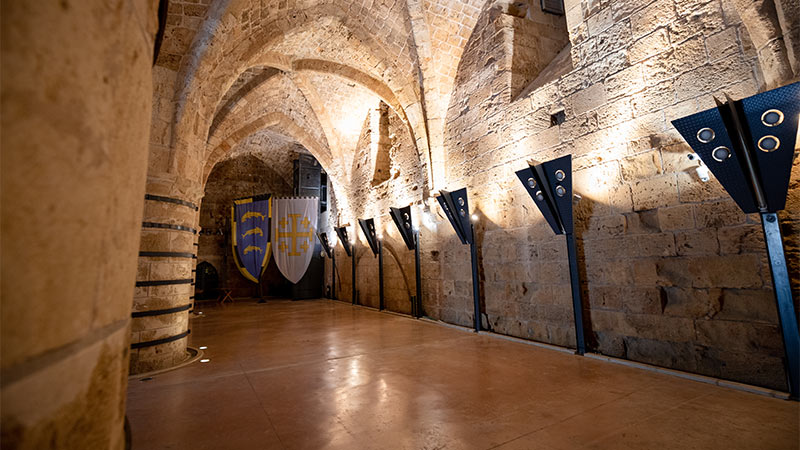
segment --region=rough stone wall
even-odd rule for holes
[[[797,14],[790,14],[797,0],[664,0],[644,1],[566,0],[566,21],[539,13],[537,2],[424,0],[403,2],[275,0],[213,3],[190,45],[183,38],[172,47],[180,63],[157,68],[148,192],[199,200],[203,180],[215,163],[252,135],[268,130],[307,147],[328,171],[338,201],[332,223],[356,225],[356,218],[376,217],[386,242],[387,298],[394,296],[395,310],[406,308],[413,285],[413,254],[403,248],[387,214],[388,207],[413,204],[421,227],[424,311],[432,317],[464,325],[472,324],[472,306],[468,247],[460,244],[431,196],[431,190],[469,187],[478,236],[485,326],[499,332],[571,347],[574,337],[564,241],[551,233],[513,174],[530,159],[545,160],[568,153],[574,156],[577,230],[590,343],[598,352],[771,387],[783,387],[782,351],[757,217],[740,215],[715,180],[701,184],[685,155],[688,150],[668,121],[713,106],[712,96],[727,92],[736,99],[796,79]],[[798,182],[795,169],[784,226],[795,291],[798,284]],[[378,126],[364,116],[378,98],[390,107],[388,144]],[[338,248],[339,298],[349,299],[350,262]],[[390,179],[375,178],[378,148],[389,144]],[[375,258],[361,256],[359,280],[372,280],[377,271]],[[375,304],[377,285],[361,281],[362,302]],[[257,86],[249,84],[265,70],[280,72]],[[551,125],[555,113],[563,114],[564,123]],[[183,223],[177,211],[173,223]]]
[[[234,297],[249,297],[258,294],[257,286],[242,275],[236,265],[232,254],[230,236],[230,209],[235,199],[250,195],[268,193],[278,196],[292,195],[291,183],[286,178],[286,173],[279,174],[254,155],[245,155],[220,162],[211,173],[207,182],[200,210],[200,227],[202,231],[199,237],[198,263],[205,261],[210,263],[217,269],[220,279],[220,286],[232,288]],[[272,295],[271,291],[281,288],[283,278],[272,261],[264,275],[264,295]]]
[[[157,22],[157,2],[88,0],[77,2],[2,2],[2,96],[2,270],[2,307],[0,311],[2,386],[0,440],[4,449],[122,449],[133,290],[145,188],[146,151],[152,95],[151,70]]]
[[[371,112],[379,115],[379,120],[373,120],[368,116],[365,120],[355,153],[348,195],[362,200],[357,203],[353,217],[339,216],[339,224],[350,224],[348,231],[352,237],[354,226],[358,228],[357,288],[360,303],[368,306],[379,307],[378,270],[378,258],[373,256],[356,219],[374,218],[378,229],[384,237],[384,297],[386,309],[409,314],[411,310],[410,296],[415,294],[415,282],[413,252],[407,250],[388,213],[390,207],[401,207],[413,202],[420,202],[424,183],[419,157],[415,157],[414,144],[406,124],[390,109],[385,109],[376,105],[377,109]],[[352,301],[352,272],[350,259],[339,244],[336,249],[337,265],[337,297],[342,300]],[[372,150],[373,138],[381,145],[387,146],[389,179],[374,186],[375,165],[381,162],[375,158],[381,155]],[[372,136],[386,134],[378,138]]]
[[[491,328],[499,332],[573,347],[569,286],[563,238],[553,237],[513,174],[530,158],[545,160],[568,153],[574,155],[575,191],[584,198],[575,206],[586,307],[593,345],[602,353],[674,368],[784,389],[782,347],[758,218],[740,213],[715,180],[700,183],[685,155],[689,152],[668,121],[714,105],[710,94],[727,92],[736,99],[756,93],[760,82],[756,54],[735,10],[726,2],[658,1],[645,5],[635,2],[567,2],[574,69],[513,102],[499,67],[483,64],[487,59],[502,60],[504,48],[491,28],[498,23],[490,11],[466,47],[448,117],[448,187],[468,187],[473,208],[481,213],[479,228],[485,308]],[[453,238],[443,237],[442,303],[454,311],[468,307],[468,255]],[[796,258],[796,219],[785,213],[789,258]],[[560,109],[567,119],[561,126],[550,126],[549,116]],[[790,200],[787,211],[797,210],[796,200]],[[795,179],[791,198],[797,199]],[[464,315],[455,322],[466,323]]]

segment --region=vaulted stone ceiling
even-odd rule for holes
[[[722,337],[732,333],[778,337],[778,333],[763,333],[761,319],[744,323],[734,312],[730,323],[713,332],[705,318],[720,314],[721,303],[697,314],[682,307],[689,295],[704,299],[723,277],[716,268],[731,269],[721,299],[749,289],[752,299],[770,291],[761,253],[724,243],[723,237],[746,235],[753,224],[733,207],[718,184],[700,182],[685,155],[688,149],[668,121],[713,105],[713,95],[740,98],[797,79],[799,19],[785,13],[797,0],[564,0],[565,15],[551,14],[531,0],[171,0],[163,50],[155,68],[148,193],[199,201],[206,178],[217,162],[252,154],[290,180],[292,156],[303,149],[315,155],[330,176],[333,198],[329,223],[354,226],[359,218],[374,217],[394,261],[403,266],[402,246],[387,214],[390,206],[412,205],[421,230],[425,310],[433,317],[461,325],[468,322],[465,254],[432,196],[438,189],[467,189],[480,236],[487,320],[501,333],[567,346],[572,341],[564,266],[563,245],[528,201],[514,173],[531,159],[543,161],[571,153],[574,191],[581,195],[574,212],[587,268],[587,294],[598,348],[613,355],[717,376],[714,367],[700,367],[706,356],[719,353],[720,366],[743,367],[756,360],[770,372],[746,373],[736,379],[779,386],[782,373],[774,353],[753,351],[744,357]],[[649,277],[645,284],[668,286],[643,291],[639,276]],[[789,233],[790,249],[798,249],[797,233]],[[397,276],[397,293],[407,289]]]
[[[170,148],[167,166],[196,165],[185,160],[199,159],[197,171],[206,177],[212,167],[243,139],[265,127],[305,146],[320,160],[335,181],[349,181],[356,145],[369,109],[384,101],[406,125],[426,191],[437,176],[430,161],[442,159],[443,124],[460,56],[481,11],[492,3],[485,0],[454,2],[446,0],[381,2],[338,0],[309,1],[305,0],[170,2],[165,40],[157,62],[155,82],[158,100],[154,114],[154,145]]]

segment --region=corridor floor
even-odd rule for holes
[[[232,305],[202,307],[203,316],[192,320],[191,346],[206,346],[207,363],[197,363],[141,381],[130,379],[127,407],[135,449],[556,449],[743,449],[797,449],[800,404],[728,389],[487,336],[325,300],[312,301],[271,301],[266,304],[238,302]]]

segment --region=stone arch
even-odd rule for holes
[[[292,67],[294,71],[301,73],[306,71],[334,75],[353,82],[372,92],[392,109],[404,123],[413,141],[418,143],[420,139],[426,139],[426,127],[424,121],[412,122],[392,89],[380,80],[374,78],[367,74],[352,67],[329,61],[304,59],[293,62]],[[425,174],[429,181],[432,175],[430,169],[431,165],[430,154],[421,150],[429,148],[427,146],[421,147],[417,145],[417,159],[429,168]],[[421,108],[414,117],[422,117]],[[320,118],[321,123],[326,119]],[[413,108],[419,108],[418,104]]]
[[[332,190],[331,194],[332,198],[336,198],[338,210],[348,209],[348,199],[343,188],[345,185],[338,172],[336,171],[327,148],[315,140],[304,128],[293,122],[290,118],[279,112],[274,112],[256,118],[231,133],[221,140],[217,146],[209,150],[204,164],[201,184],[204,186],[214,166],[226,156],[236,145],[255,133],[265,129],[270,129],[298,143],[308,150],[319,162],[328,175]]]
[[[419,78],[425,78],[422,84],[426,126],[431,164],[429,185],[439,188],[444,187],[446,179],[446,157],[444,143],[446,113],[454,87],[456,71],[468,41],[478,21],[479,15],[494,0],[462,0],[459,8],[452,8],[448,0],[406,0],[407,8],[412,28],[414,43],[420,66]],[[431,9],[439,13],[430,15]]]
[[[798,60],[800,49],[800,42],[795,41],[800,38],[792,39],[791,30],[800,35],[800,18],[795,10],[793,13],[783,10],[791,8],[786,0],[725,0],[734,6],[755,47],[761,71],[766,88],[774,88],[800,76],[800,64]]]
[[[209,152],[204,165],[203,176],[203,184],[204,184],[213,167],[238,143],[256,132],[266,128],[270,128],[296,141],[311,152],[328,172],[332,162],[327,149],[320,144],[303,128],[282,113],[274,112],[257,118],[247,123],[225,137]]]
[[[334,162],[326,136],[319,123],[312,107],[305,96],[288,76],[284,74],[279,74],[260,84],[241,97],[240,101],[242,105],[219,122],[214,134],[209,137],[206,143],[207,153],[216,149],[233,134],[242,129],[242,124],[252,123],[256,118],[273,117],[282,117],[286,119],[280,122],[286,124],[290,129],[299,128],[305,128],[301,136],[307,135],[313,137],[307,140],[313,144],[317,159],[331,165]]]
[[[394,76],[402,72],[395,61],[409,60],[406,66],[413,67],[416,63],[408,58],[397,58],[409,52],[406,45],[397,45],[397,37],[392,41],[398,49],[393,54],[381,38],[371,36],[368,32],[369,27],[365,26],[344,7],[333,2],[315,6],[309,9],[287,11],[283,17],[267,17],[273,20],[259,22],[256,32],[246,38],[231,39],[237,20],[235,14],[225,14],[222,20],[216,21],[207,32],[214,36],[210,38],[197,37],[194,58],[187,62],[181,73],[182,85],[176,92],[176,106],[172,147],[175,153],[183,152],[194,143],[210,123],[209,112],[217,103],[228,87],[232,85],[239,73],[270,50],[270,43],[278,39],[289,30],[330,16],[342,21],[359,41],[370,44],[370,54],[379,54],[381,76],[398,87],[393,90],[413,93],[412,99],[406,107],[418,103],[419,87],[410,81],[410,77]],[[219,40],[221,45],[212,45]]]

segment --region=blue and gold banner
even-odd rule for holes
[[[249,280],[258,283],[262,273],[266,267],[271,253],[270,235],[271,225],[271,194],[267,194],[235,200],[232,209],[232,243],[234,256],[240,272]]]

